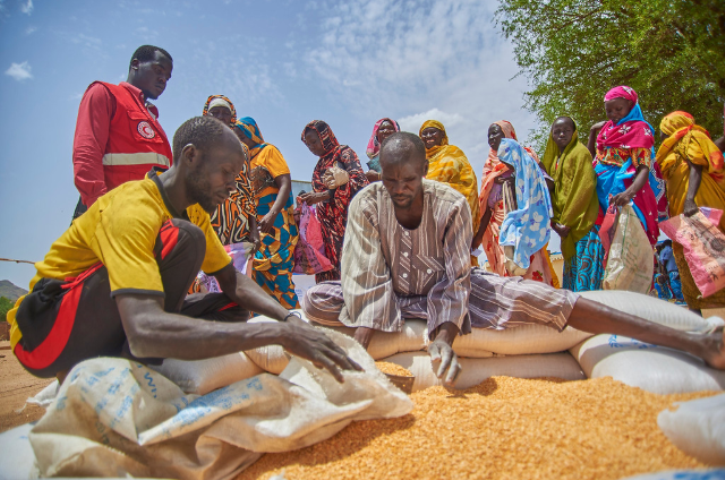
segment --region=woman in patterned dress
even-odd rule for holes
[[[505,266],[505,256],[504,249],[500,242],[500,229],[505,219],[507,211],[504,204],[504,183],[513,181],[514,175],[513,171],[498,158],[498,150],[501,142],[504,138],[517,141],[516,133],[512,124],[504,119],[490,124],[488,131],[489,155],[484,165],[481,189],[478,198],[479,206],[480,224],[472,242],[472,248],[476,248],[481,245],[488,260],[489,267],[493,273],[503,276],[511,276]],[[529,260],[530,265],[523,277],[529,279],[545,283],[557,288],[561,288],[548,253],[548,245],[533,254]],[[539,160],[538,156],[530,147],[522,146],[525,152],[538,164]]]
[[[319,158],[314,170],[312,178],[313,191],[300,196],[300,200],[310,205],[316,205],[317,216],[321,224],[326,256],[334,266],[333,270],[316,274],[316,283],[340,279],[340,261],[349,205],[354,195],[369,183],[355,152],[348,145],[340,145],[329,126],[324,121],[316,120],[306,125],[302,133],[301,138],[311,152]]]
[[[287,309],[300,308],[292,276],[294,253],[299,237],[299,231],[295,220],[289,167],[279,150],[273,145],[266,143],[255,120],[250,117],[244,117],[235,124],[235,131],[241,132],[240,139],[249,148],[250,162],[249,178],[252,186],[256,203],[257,223],[260,234],[260,246],[255,255],[253,263],[255,280],[263,289]]]
[[[254,251],[259,246],[259,235],[256,222],[256,210],[253,192],[248,177],[248,164],[245,163],[236,180],[236,190],[230,197],[217,207],[216,211],[211,216],[211,223],[223,245],[246,242],[253,244]],[[228,98],[222,95],[213,95],[208,98],[202,114],[212,116],[229,125],[234,131],[237,120],[235,107]]]

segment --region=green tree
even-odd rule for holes
[[[645,117],[656,129],[663,115],[675,110],[686,110],[717,139],[723,133],[723,104],[725,97],[725,0],[634,0],[627,2],[608,0],[501,0],[495,16],[506,37],[514,43],[517,62],[533,89],[526,93],[528,108],[537,115],[542,124],[534,139],[540,148],[548,133],[549,126],[558,115],[569,114],[579,125],[580,137],[586,137],[592,123],[604,119],[603,97],[607,90],[618,85],[629,85],[638,92]]]
[[[0,297],[0,321],[6,321],[6,316],[8,311],[13,308],[15,302],[12,301],[5,297]]]

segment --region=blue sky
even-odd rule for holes
[[[40,261],[52,242],[68,227],[78,196],[72,180],[72,144],[79,101],[86,87],[96,79],[116,83],[125,79],[131,55],[138,46],[149,43],[167,49],[174,58],[173,76],[164,94],[155,102],[160,110],[160,121],[170,138],[182,121],[200,114],[208,94],[225,94],[233,100],[239,115],[255,117],[266,140],[278,146],[290,165],[293,179],[309,180],[316,161],[299,139],[304,125],[315,118],[327,121],[341,142],[350,145],[365,162],[365,148],[375,121],[384,116],[399,120],[404,130],[417,132],[421,122],[431,117],[444,122],[451,142],[464,149],[479,178],[487,155],[486,132],[489,123],[502,118],[510,120],[523,141],[536,125],[535,118],[522,107],[526,80],[518,76],[511,45],[501,36],[493,21],[497,0],[419,1],[415,0],[257,1],[238,0],[180,1],[86,1],[0,0],[0,137],[3,147],[0,156],[0,225],[0,257]],[[0,262],[0,277],[25,288],[35,271],[32,266]]]

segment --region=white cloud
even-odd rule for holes
[[[72,37],[71,41],[75,44],[81,45],[87,48],[95,50],[101,50],[102,41],[98,38],[89,36],[82,33],[78,33],[78,34]]]
[[[31,67],[27,61],[17,64],[19,63],[12,63],[10,67],[4,73],[18,81],[22,81],[33,78],[31,71]]]
[[[527,87],[525,79],[516,76],[518,69],[514,59],[513,48],[499,33],[492,17],[499,2],[492,0],[448,0],[444,2],[429,0],[329,0],[312,14],[319,18],[321,28],[304,58],[307,68],[326,85],[332,100],[348,106],[352,113],[371,122],[386,116],[397,117],[403,128],[416,133],[424,120],[437,117],[445,125],[451,142],[464,150],[479,176],[488,151],[486,132],[491,122],[504,118],[514,123],[520,139],[526,139],[530,129],[536,128],[535,117],[524,109],[523,93]]]
[[[34,26],[30,26],[26,28],[25,33],[26,35],[30,35],[38,30],[38,28]]]
[[[31,15],[34,9],[33,0],[27,0],[26,2],[21,4],[21,9],[22,13],[24,13],[28,15]]]
[[[460,124],[465,121],[464,117],[456,113],[451,114],[441,111],[436,108],[424,112],[411,115],[398,119],[401,129],[401,130],[415,133],[417,134],[423,122],[427,120],[438,120],[448,129]]]

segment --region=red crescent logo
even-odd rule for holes
[[[146,121],[141,121],[137,127],[138,133],[143,137],[147,139],[151,139],[155,137],[155,133],[153,129],[150,124]]]

